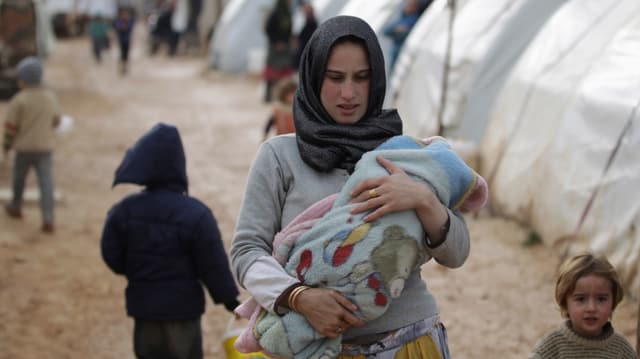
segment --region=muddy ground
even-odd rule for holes
[[[155,123],[161,121],[177,125],[181,132],[187,156],[190,192],[210,206],[218,220],[228,250],[248,168],[262,137],[262,130],[269,108],[261,102],[259,81],[255,76],[222,74],[207,69],[205,57],[183,56],[171,59],[164,56],[148,57],[144,50],[144,36],[139,34],[133,50],[131,71],[125,78],[118,75],[115,47],[100,66],[91,57],[88,39],[59,40],[56,50],[46,62],[45,79],[58,95],[67,114],[76,119],[72,132],[60,137],[54,160],[54,176],[59,196],[55,235],[40,233],[40,212],[33,201],[24,207],[25,218],[19,222],[0,213],[0,359],[69,358],[123,359],[132,358],[132,320],[125,315],[123,292],[127,282],[109,271],[102,261],[99,250],[100,236],[107,209],[124,195],[138,189],[133,186],[111,187],[113,173],[127,147]],[[452,354],[456,358],[523,358],[539,337],[562,321],[553,301],[554,271],[557,265],[557,249],[542,245],[530,247],[524,246],[529,231],[514,223],[482,213],[476,217],[467,217],[472,236],[472,254],[463,268],[451,270],[429,263],[423,267],[424,277],[440,303],[443,319],[448,329]],[[206,358],[225,358],[222,340],[231,315],[221,306],[213,306],[209,299],[203,323]],[[638,302],[627,300],[620,305],[614,316],[614,327],[635,345]],[[0,163],[0,190],[9,188],[10,160]],[[35,175],[31,172],[28,187],[35,190]],[[0,102],[0,120],[7,103]]]

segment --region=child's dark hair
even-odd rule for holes
[[[577,281],[581,278],[588,275],[595,275],[609,280],[611,284],[612,296],[612,312],[614,311],[619,302],[623,299],[624,293],[617,273],[615,269],[604,256],[595,256],[589,253],[584,253],[572,257],[568,259],[561,265],[556,283],[555,296],[556,301],[560,308],[562,316],[568,318],[567,300],[568,296],[574,291]]]

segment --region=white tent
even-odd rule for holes
[[[625,284],[635,295],[640,287],[638,265],[640,258],[640,193],[637,188],[640,184],[640,110],[640,3],[635,0],[575,0],[565,4],[556,12],[519,60],[496,99],[482,145],[483,172],[491,189],[491,206],[498,213],[526,223],[538,232],[546,242],[566,248],[571,252],[588,249],[605,254],[618,269]]]
[[[565,0],[489,0],[456,0],[452,32],[450,31],[451,19],[451,10],[447,0],[435,0],[417,23],[407,39],[392,73],[388,103],[399,110],[405,126],[405,132],[417,136],[429,136],[439,132],[439,121],[443,126],[443,134],[479,144],[486,124],[487,112],[506,75],[524,49],[554,11],[562,4]],[[449,41],[451,45],[447,71],[447,50]],[[447,76],[446,89],[443,92],[445,72]]]
[[[390,39],[383,34],[384,27],[395,17],[399,16],[402,10],[402,6],[403,0],[390,0],[380,1],[358,0],[350,0],[342,9],[339,13],[341,15],[348,15],[360,17],[368,23],[377,34],[387,65],[389,62],[392,44]]]
[[[264,33],[264,24],[271,8],[275,4],[275,0],[231,0],[224,9],[221,17],[215,28],[214,35],[211,40],[209,65],[226,72],[232,72],[236,73],[261,70],[264,63],[267,39]],[[343,0],[312,0],[317,20],[321,22],[335,15],[347,2]],[[300,31],[302,19],[301,14],[297,13],[294,16],[294,32]]]
[[[210,66],[226,72],[246,72],[248,65],[248,53],[253,49],[264,49],[266,40],[263,30],[265,20],[267,15],[274,3],[274,0],[232,0],[226,6],[214,30],[210,45],[209,60]]]
[[[100,15],[107,18],[115,18],[116,14],[117,5],[116,0],[91,0],[89,1],[85,0],[83,1],[77,1],[76,4],[77,8],[76,9],[77,12],[90,16]]]

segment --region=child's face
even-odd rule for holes
[[[586,337],[594,337],[600,335],[603,327],[608,321],[612,314],[613,302],[612,285],[610,281],[602,276],[594,275],[588,275],[579,279],[576,284],[574,291],[570,293],[567,299],[567,311],[575,332]]]

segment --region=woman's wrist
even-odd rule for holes
[[[432,191],[426,189],[428,193],[421,201],[421,206],[415,210],[422,224],[424,230],[427,236],[427,242],[430,247],[435,247],[444,241],[448,232],[448,224],[450,223],[449,212],[447,208],[443,205]]]
[[[290,292],[288,300],[288,308],[296,312],[300,312],[296,304],[300,294],[305,291],[309,289],[311,289],[311,287],[304,285],[300,285],[295,288]]]
[[[300,283],[296,283],[287,288],[278,298],[276,301],[276,307],[283,307],[294,311],[298,311],[296,305],[296,301],[298,297],[303,291],[312,288]]]

